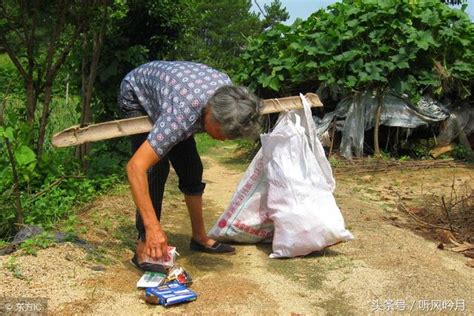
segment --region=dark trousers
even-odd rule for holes
[[[160,220],[162,207],[162,203],[165,185],[170,169],[170,161],[179,179],[178,186],[180,191],[186,195],[202,195],[206,184],[202,183],[203,166],[200,157],[196,148],[196,144],[193,135],[187,139],[177,144],[170,150],[166,156],[162,157],[159,162],[148,170],[148,187],[152,203],[158,220]],[[132,150],[133,155],[137,150],[146,140],[148,134],[139,134],[131,137]],[[136,210],[136,227],[138,231],[138,235],[141,240],[145,241],[145,228],[138,209]]]

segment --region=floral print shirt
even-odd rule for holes
[[[144,110],[154,123],[153,127],[147,138],[148,142],[160,157],[164,157],[174,145],[202,130],[201,121],[201,113],[208,100],[220,86],[232,85],[230,78],[225,74],[203,64],[183,61],[152,61],[136,68],[126,75],[121,84],[119,98],[119,104],[124,112],[139,110]]]

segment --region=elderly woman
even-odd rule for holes
[[[203,168],[193,135],[199,132],[207,132],[213,139],[222,140],[253,136],[258,133],[261,101],[244,87],[234,87],[227,75],[202,64],[180,61],[152,61],[131,71],[123,80],[120,88],[119,103],[121,109],[126,117],[148,115],[154,123],[151,133],[134,136],[132,140],[133,155],[127,165],[127,173],[134,201],[137,207],[136,222],[138,233],[137,249],[132,261],[138,267],[145,270],[154,270],[154,265],[146,263],[146,258],[159,259],[167,256],[167,238],[160,223],[160,219],[164,189],[171,163],[179,178],[179,188],[183,193],[191,221],[192,231],[190,249],[210,253],[226,253],[236,251],[233,247],[210,239],[206,234],[202,214],[202,196],[205,185],[202,181]]]

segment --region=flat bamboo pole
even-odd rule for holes
[[[92,142],[137,134],[146,133],[152,129],[153,123],[148,116],[143,116],[134,118],[124,119],[94,124],[83,127],[73,126],[60,132],[55,134],[52,139],[52,143],[54,147],[66,147],[79,145],[88,142]],[[284,98],[272,99],[268,99],[264,100],[264,104],[260,114],[266,114],[275,113],[287,110],[300,109],[302,106],[300,96],[293,96]],[[305,95],[312,107],[321,107],[323,106],[317,94],[309,93]]]

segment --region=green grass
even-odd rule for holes
[[[326,311],[327,311],[329,315],[354,315],[354,308],[347,303],[348,299],[342,291],[336,291],[333,293],[331,293],[331,298],[328,299],[316,305],[322,307]]]
[[[288,259],[275,259],[269,260],[268,265],[270,271],[290,278],[291,280],[302,284],[309,289],[316,290],[321,289],[326,278],[325,270],[320,267],[320,262],[310,257],[308,258],[294,258],[290,260]]]
[[[201,156],[208,156],[228,167],[241,172],[245,171],[251,159],[251,155],[255,146],[252,141],[243,139],[237,140],[220,141],[212,139],[210,136],[204,133],[200,133],[195,136],[198,151]]]
[[[7,261],[4,262],[3,267],[12,273],[12,275],[16,278],[21,279],[25,279],[23,275],[20,267],[16,260],[16,257],[14,256],[10,256]]]
[[[25,251],[26,254],[36,256],[39,249],[45,249],[53,245],[55,241],[54,242],[54,237],[47,232],[44,232],[40,234],[28,239],[21,244],[20,248]]]
[[[209,153],[211,150],[216,148],[217,147],[222,146],[225,142],[220,141],[212,139],[210,136],[205,133],[200,133],[195,135],[195,138],[197,146],[198,151],[201,155],[205,155]]]
[[[234,147],[238,150],[251,151],[253,147],[253,142],[249,140],[243,139],[230,140],[222,141],[216,140],[212,138],[206,133],[200,133],[195,135],[195,138],[198,150],[201,155],[207,155],[211,154],[220,148]]]

